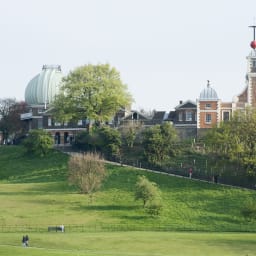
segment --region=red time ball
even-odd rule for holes
[[[255,49],[256,47],[256,40],[252,41],[250,45],[251,47],[251,48]]]

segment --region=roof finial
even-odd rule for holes
[[[253,29],[253,40],[250,44],[251,48],[255,49],[256,47],[255,32],[255,30],[256,26],[254,21],[254,25],[248,27],[254,28]]]
[[[207,80],[207,85],[208,89],[210,86],[210,82],[211,81]]]

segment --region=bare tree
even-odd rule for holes
[[[76,154],[71,156],[68,164],[69,172],[69,182],[79,188],[80,192],[84,194],[88,194],[92,201],[92,196],[94,192],[98,190],[101,186],[103,181],[106,176],[106,172],[104,162],[102,158],[98,154],[94,153],[87,153],[85,154]]]
[[[0,131],[2,132],[3,136],[3,140],[6,141],[11,137],[13,139],[25,133],[27,124],[23,121],[20,120],[20,114],[25,112],[28,105],[24,102],[18,102],[14,99],[8,98],[5,99],[0,99]]]

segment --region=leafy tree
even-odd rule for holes
[[[175,155],[176,150],[175,145],[177,142],[177,134],[175,129],[172,125],[168,123],[165,123],[161,125],[156,125],[148,129],[147,129],[143,132],[143,136],[142,143],[144,147],[145,155],[148,161],[153,164],[160,165],[171,156]]]
[[[106,176],[106,172],[104,162],[102,158],[98,154],[92,153],[87,153],[85,154],[77,154],[71,156],[68,164],[69,180],[70,184],[72,184],[78,187],[81,193],[88,194],[92,201],[92,196],[94,192],[98,190],[101,186],[103,181]]]
[[[76,139],[74,143],[74,147],[80,150],[88,151],[91,152],[96,151],[99,149],[97,148],[98,142],[96,141],[100,140],[98,138],[98,134],[95,132],[82,131],[76,135]]]
[[[96,123],[101,123],[110,120],[120,108],[131,104],[132,98],[127,90],[127,86],[121,81],[119,72],[108,64],[95,65],[89,64],[80,67],[70,72],[66,78],[64,78],[60,93],[56,98],[53,105],[53,113],[57,119],[61,121],[78,120],[86,120],[93,121]]]
[[[8,99],[0,99],[0,131],[2,131],[3,136],[3,140],[6,141],[11,137],[11,139],[15,139],[19,136],[25,133],[26,129],[26,123],[20,120],[20,113],[24,113],[27,106],[25,102],[18,102],[14,99],[6,98]]]
[[[52,138],[50,134],[46,131],[39,129],[35,130],[30,130],[30,131],[27,138],[23,141],[23,144],[26,149],[27,153],[33,154],[36,155],[43,156],[50,152],[53,147],[54,143]]]
[[[99,129],[98,128],[99,139],[98,143],[98,148],[108,157],[117,157],[120,155],[121,141],[121,135],[119,131],[108,126],[104,126]]]
[[[160,198],[160,192],[156,184],[157,183],[151,182],[144,176],[139,176],[137,182],[135,186],[135,200],[142,200],[143,202],[143,207],[145,207],[148,203]]]
[[[124,143],[130,148],[133,148],[137,133],[139,127],[134,125],[127,125],[123,127],[122,126],[121,131]]]
[[[101,126],[103,127],[93,129],[92,131],[88,132],[89,131],[81,132],[76,138],[75,146],[86,151],[99,151],[105,155],[105,157],[118,157],[120,153],[121,143],[121,136],[119,131],[108,126]]]
[[[217,127],[207,133],[205,140],[207,147],[210,152],[214,152],[225,157],[238,162],[245,168],[248,174],[252,175],[256,175],[256,110],[251,108],[247,108],[244,112],[236,111],[233,116],[231,120],[227,122],[222,122],[219,127]]]

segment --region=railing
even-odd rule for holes
[[[249,222],[246,224],[226,225],[222,226],[218,225],[210,227],[202,223],[198,225],[188,226],[190,225],[172,224],[166,224],[168,225],[158,224],[160,225],[154,224],[150,225],[150,224],[145,225],[139,224],[112,224],[110,223],[106,224],[102,223],[98,223],[94,225],[65,225],[65,232],[71,233],[84,232],[109,232],[132,231],[160,231],[164,232],[179,231],[190,231],[213,232],[256,232],[256,227]],[[23,225],[24,226],[14,225],[0,225],[0,233],[39,233],[48,232],[48,225],[35,226]]]

